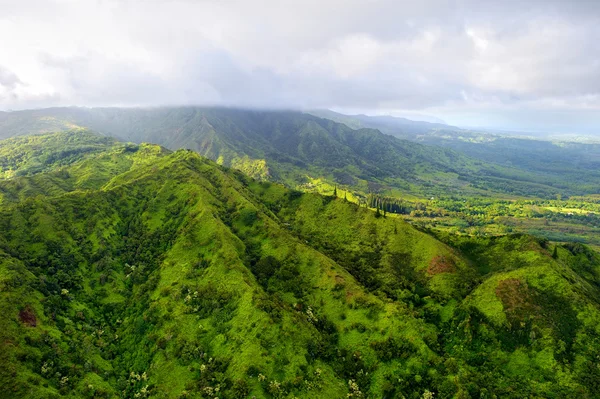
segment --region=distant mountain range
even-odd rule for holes
[[[142,109],[99,108],[56,108],[0,113],[0,137],[71,129],[81,127],[135,143],[152,142],[173,150],[184,148],[191,149],[226,166],[232,166],[256,178],[280,181],[291,187],[299,187],[312,184],[322,178],[332,186],[338,184],[350,187],[358,193],[399,191],[425,196],[443,193],[482,194],[488,191],[513,195],[531,195],[543,197],[600,192],[600,146],[577,143],[556,143],[503,137],[469,131],[446,125],[390,117],[348,116],[327,111],[313,112],[319,116],[293,111],[265,111],[202,107],[174,107]]]
[[[400,132],[404,132],[407,135],[423,133],[429,132],[433,129],[453,129],[460,130],[459,128],[447,125],[444,121],[435,118],[425,121],[409,119],[404,117],[386,116],[369,116],[361,114],[357,115],[347,115],[328,110],[312,110],[306,112],[310,114],[345,124],[356,129],[366,127],[379,129],[383,131],[387,129],[396,129]]]

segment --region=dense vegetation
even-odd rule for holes
[[[30,175],[55,168],[62,165],[66,165],[82,158],[88,154],[104,151],[108,145],[116,142],[113,138],[99,136],[81,129],[78,134],[62,133],[54,135],[19,137],[6,140],[0,148],[0,178],[8,178],[16,176]]]
[[[421,199],[406,199],[377,195],[368,195],[366,205],[382,214],[401,215],[406,220],[423,228],[443,230],[453,233],[482,236],[490,235],[494,236],[518,232],[531,234],[554,241],[565,242],[580,242],[590,244],[596,249],[600,247],[600,197],[596,195],[584,196],[574,196],[567,199],[558,198],[551,200],[535,198],[505,199],[494,197],[444,196]]]
[[[600,372],[597,354],[600,348],[600,256],[583,244],[556,244],[524,234],[490,237],[422,232],[394,215],[375,212],[343,199],[342,189],[335,189],[338,197],[304,193],[265,181],[257,181],[186,150],[171,152],[158,146],[124,144],[79,131],[0,142],[1,154],[22,154],[1,169],[12,171],[0,185],[0,396],[20,398],[81,397],[235,398],[260,397],[444,398],[495,397],[595,397],[600,389]],[[56,151],[68,143],[74,144],[69,152]]]
[[[411,121],[406,119],[386,116],[369,116],[361,115],[349,116],[329,111],[312,112],[322,117],[346,124],[356,129],[363,128],[377,129],[386,134],[415,142],[452,149],[482,161],[504,166],[535,174],[538,180],[526,180],[557,188],[555,194],[569,195],[576,193],[583,194],[598,193],[598,187],[600,159],[600,145],[597,140],[595,142],[567,140],[563,139],[554,141],[523,137],[507,136],[463,129],[441,124]],[[548,197],[552,195],[552,190],[528,185],[510,190],[511,183],[506,181],[503,186],[495,186],[489,187],[496,190],[523,195]],[[486,188],[486,182],[482,181],[478,188]],[[524,181],[523,177],[514,180]]]
[[[399,130],[397,124],[390,127],[379,119],[368,118],[355,123],[352,118],[344,117],[341,123],[300,112],[286,111],[257,111],[221,108],[178,107],[145,109],[95,108],[58,108],[0,114],[0,137],[10,137],[19,134],[70,129],[74,126],[85,127],[123,140],[156,143],[172,150],[191,149],[223,165],[233,167],[255,178],[281,182],[290,187],[305,189],[322,181],[343,185],[364,196],[370,192],[390,195],[409,194],[428,198],[433,195],[447,194],[476,196],[488,193],[549,198],[600,193],[600,175],[596,168],[600,163],[600,146],[564,143],[560,146],[547,142],[495,137],[438,127],[442,125],[413,122]],[[428,146],[413,141],[424,141]],[[382,129],[385,134],[370,127]]]

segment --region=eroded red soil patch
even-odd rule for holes
[[[25,325],[32,327],[36,327],[37,323],[37,320],[35,314],[33,310],[30,306],[25,307],[27,308],[22,309],[19,313],[19,318],[21,322]]]
[[[456,271],[456,267],[455,260],[451,257],[443,255],[439,255],[431,259],[430,263],[427,269],[427,273],[430,275],[435,275],[443,273],[452,273]]]
[[[533,292],[528,286],[526,282],[515,278],[511,278],[500,281],[495,291],[497,296],[501,301],[508,320],[511,324],[524,322],[528,318],[534,316],[537,309],[537,305],[535,305]]]

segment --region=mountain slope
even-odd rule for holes
[[[0,142],[0,178],[8,178],[21,175],[33,174],[50,169],[56,166],[72,163],[90,154],[96,153],[104,150],[109,146],[114,144],[117,140],[107,137],[103,137],[81,130],[59,134],[41,135],[33,137],[18,137]]]
[[[0,141],[0,151],[2,162],[0,166],[0,203],[13,202],[40,195],[47,196],[54,196],[77,190],[97,189],[114,177],[127,171],[131,168],[151,162],[157,158],[171,152],[156,145],[136,145],[119,142],[112,138],[100,136],[80,129],[60,133],[21,137]]]
[[[66,127],[77,125],[125,140],[136,142],[153,142],[174,150],[182,148],[191,149],[224,165],[233,167],[259,179],[278,181],[292,187],[309,187],[324,178],[330,185],[337,184],[348,186],[359,193],[378,192],[393,194],[400,192],[415,194],[424,197],[449,193],[479,195],[490,192],[547,197],[563,194],[598,192],[598,184],[590,181],[583,187],[563,178],[557,173],[533,173],[526,170],[486,163],[438,146],[427,146],[385,135],[376,130],[363,128],[354,130],[343,124],[297,112],[285,111],[256,111],[220,108],[180,107],[151,109],[85,108],[63,108],[7,113],[0,125],[0,135],[7,136],[23,133],[29,125],[31,133],[52,129],[61,124]]]
[[[357,128],[371,128],[399,138],[429,145],[434,145],[452,149],[482,161],[515,168],[537,174],[539,181],[558,187],[564,190],[594,193],[598,192],[597,182],[600,177],[600,173],[597,172],[600,165],[600,144],[563,141],[553,141],[520,137],[503,136],[474,130],[463,129],[447,125],[413,121],[387,116],[345,115],[329,111],[316,111],[311,113]]]
[[[429,391],[442,398],[493,395],[504,397],[593,397],[600,380],[595,358],[600,344],[600,257],[582,245],[553,246],[528,236],[509,236],[491,239],[429,236],[397,218],[385,218],[341,199],[297,192],[269,182],[257,182],[188,151],[166,152],[153,145],[123,146],[117,143],[68,165],[57,165],[45,171],[0,181],[0,188],[11,186],[12,200],[0,203],[0,393],[5,397],[275,397],[421,397]],[[65,183],[63,192],[21,194],[13,182],[71,179],[89,162],[107,171],[104,179],[90,180],[84,190]],[[108,166],[124,157],[122,169]]]
[[[377,129],[388,134],[393,134],[399,138],[414,139],[420,135],[429,133],[436,129],[459,130],[459,128],[442,123],[413,120],[402,117],[357,115],[347,115],[328,110],[313,110],[308,112],[309,114],[328,119],[344,124],[355,129],[364,128],[370,128]]]

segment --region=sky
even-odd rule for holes
[[[195,1],[123,0],[0,0],[0,111],[57,106],[118,106],[219,105],[259,108],[313,109],[326,108],[348,113],[434,116],[454,125],[555,133],[600,133],[600,1],[524,0],[403,1],[399,0],[199,0]]]

